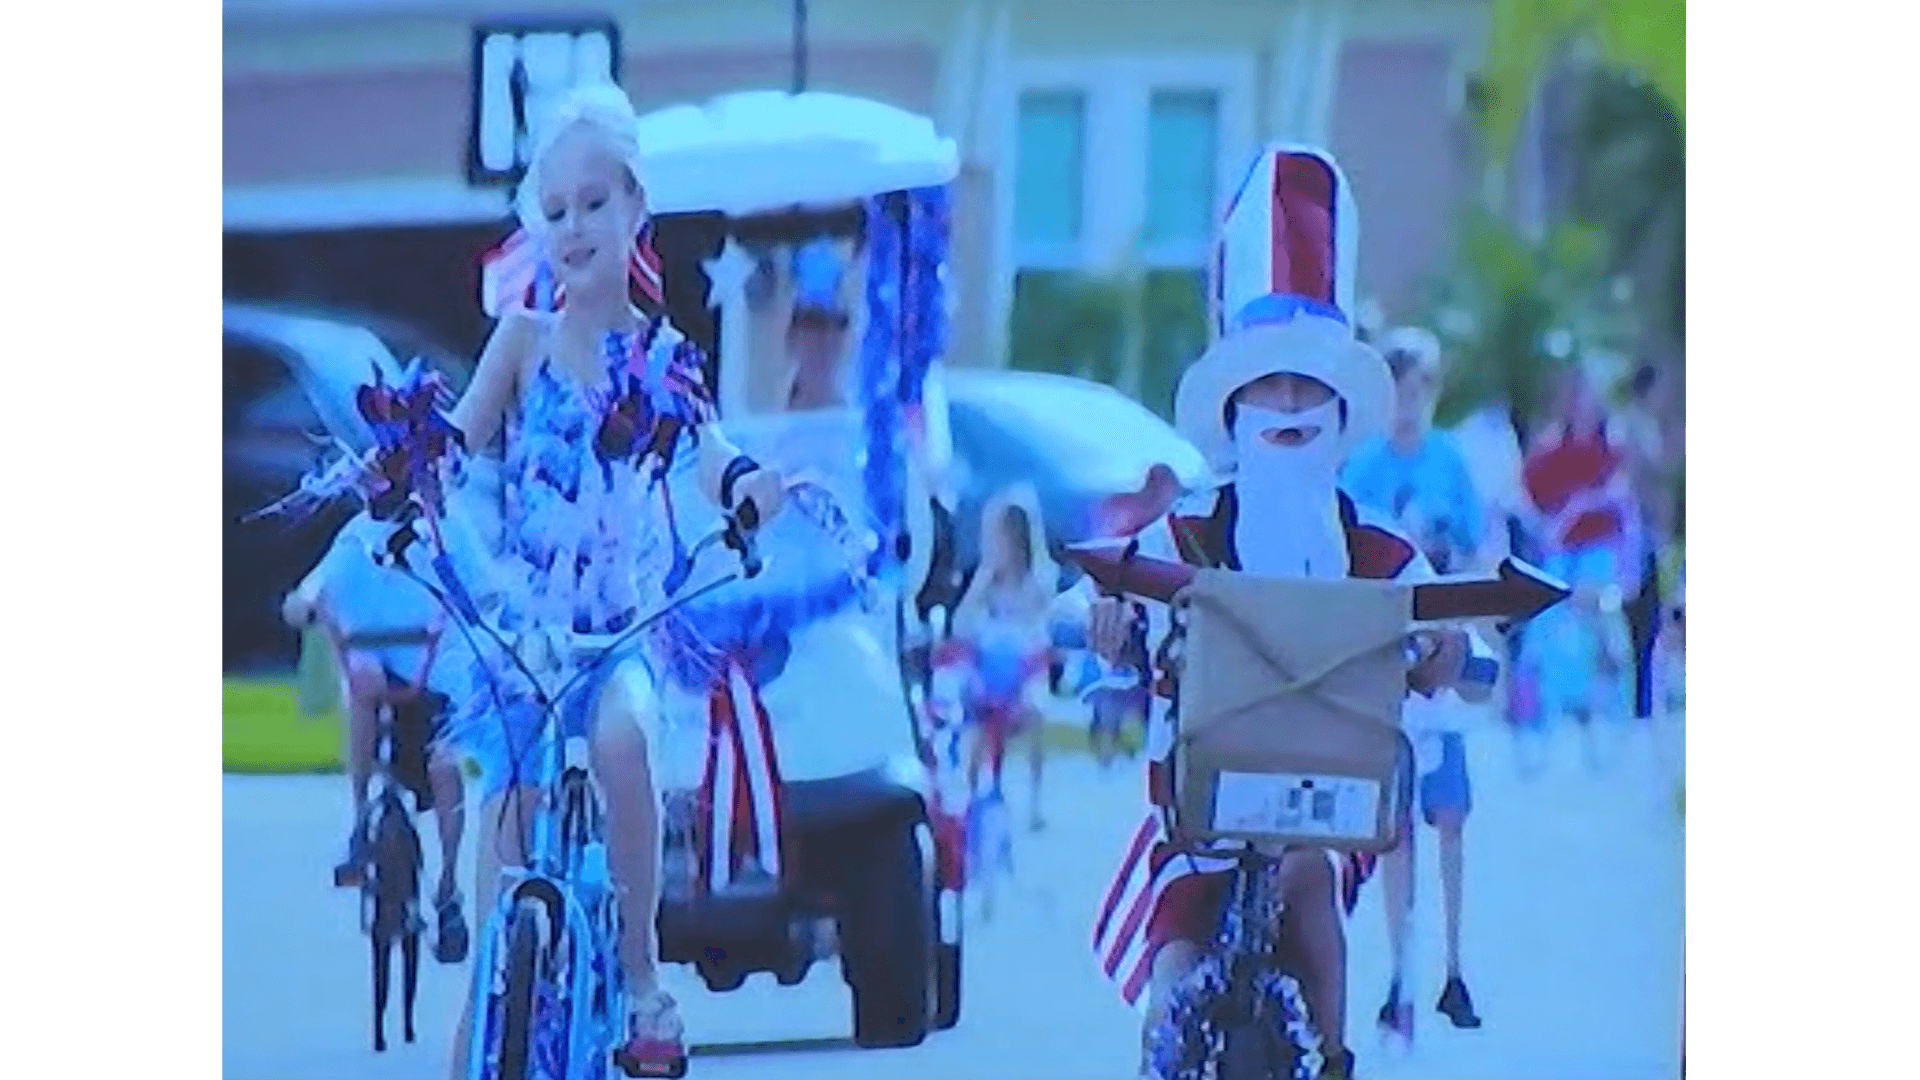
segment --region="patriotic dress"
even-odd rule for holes
[[[671,491],[679,486],[630,461],[609,460],[595,449],[596,436],[614,388],[610,377],[591,387],[544,358],[522,384],[518,406],[506,423],[500,531],[484,591],[498,602],[497,624],[516,654],[555,702],[559,731],[566,737],[587,735],[600,694],[615,680],[639,680],[661,706],[649,710],[649,754],[661,787],[696,786],[691,825],[699,885],[728,880],[748,857],[775,874],[779,868],[778,769],[765,710],[759,705],[746,649],[715,646],[689,611],[669,615],[634,635],[627,632],[674,599],[667,586],[678,554],[685,555]],[[449,735],[479,765],[487,795],[538,781],[549,729],[532,684],[498,649],[483,642]],[[662,322],[643,328],[637,352],[645,358],[641,380],[656,425],[679,421],[671,473],[695,468],[695,429],[714,415],[698,351]],[[658,697],[665,690],[705,701],[706,709],[676,709]],[[628,635],[611,654],[605,647],[621,635]]]
[[[1149,979],[1157,949],[1171,940],[1208,943],[1217,931],[1234,861],[1181,853],[1169,839],[1173,795],[1170,757],[1176,720],[1170,710],[1171,682],[1163,675],[1154,688],[1162,702],[1149,722],[1148,749],[1148,808],[1098,909],[1093,938],[1097,962],[1129,1004],[1136,1004]],[[1172,514],[1140,535],[1140,554],[1177,559],[1194,565],[1241,569],[1232,540],[1238,504],[1233,485],[1222,487],[1209,514],[1190,516]],[[1433,577],[1427,562],[1412,543],[1342,493],[1338,497],[1352,578],[1416,581]],[[1330,853],[1345,913],[1350,914],[1375,861],[1371,855]],[[1164,631],[1164,611],[1154,611],[1156,637]],[[1400,805],[1407,808],[1411,801],[1403,789]],[[1411,830],[1409,821],[1402,821],[1402,835]]]

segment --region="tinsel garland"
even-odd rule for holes
[[[1238,1037],[1269,1036],[1267,1065],[1275,1065],[1274,1052],[1288,1058],[1290,1080],[1315,1080],[1324,1064],[1321,1039],[1311,1023],[1299,981],[1276,966],[1271,949],[1283,911],[1279,901],[1277,864],[1265,864],[1252,872],[1238,870],[1211,949],[1173,991],[1165,1017],[1149,1035],[1151,1073],[1161,1080],[1214,1080],[1227,1049],[1230,1031]],[[1248,964],[1239,986],[1231,976],[1236,964]]]
[[[862,427],[861,479],[866,509],[865,532],[866,564],[797,590],[758,591],[748,587],[688,610],[668,623],[672,677],[684,685],[697,686],[731,656],[749,656],[756,683],[764,686],[784,669],[793,632],[839,612],[865,594],[861,573],[873,581],[892,582],[900,561],[896,543],[904,519],[905,457],[921,426],[917,421],[928,371],[945,350],[948,319],[944,275],[950,223],[948,190],[935,187],[873,197],[866,204],[867,229],[866,328],[857,359],[856,400]],[[829,537],[835,522],[818,521]]]
[[[905,459],[909,434],[917,427],[927,373],[946,347],[947,317],[944,274],[949,234],[949,197],[945,188],[933,187],[875,197],[867,202],[868,271],[866,289],[868,321],[861,352],[858,390],[866,433],[862,467],[873,539],[868,568],[873,577],[889,581],[901,558],[897,542],[904,515]]]

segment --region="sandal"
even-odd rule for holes
[[[628,1077],[677,1079],[686,1076],[688,1061],[683,1026],[675,1000],[667,992],[656,990],[646,996],[633,999],[629,1004],[629,1040],[614,1053],[614,1062]]]
[[[469,946],[469,931],[463,915],[459,894],[456,892],[437,902],[437,936],[434,950],[435,960],[443,964],[458,964],[466,959]]]

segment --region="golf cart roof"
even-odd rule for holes
[[[721,96],[701,105],[678,105],[650,113],[639,119],[639,135],[651,209],[656,214],[717,212],[736,217],[803,206],[833,206],[888,192],[948,184],[959,172],[955,142],[938,135],[930,119],[875,101],[825,92],[750,91]]]

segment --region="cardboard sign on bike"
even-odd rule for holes
[[[1400,807],[1399,770],[1409,767],[1398,725],[1410,667],[1402,647],[1413,621],[1413,589],[1380,581],[1279,579],[1202,569],[1176,600],[1186,622],[1185,673],[1180,690],[1181,736],[1173,758],[1176,829],[1195,839],[1311,844],[1338,849],[1380,851],[1393,846]]]

